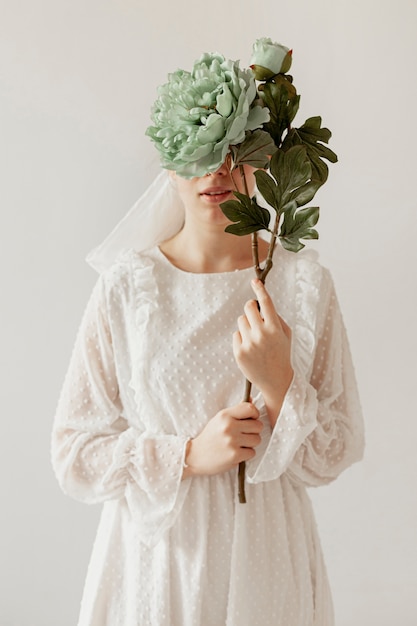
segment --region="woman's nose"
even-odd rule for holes
[[[205,175],[209,176],[214,175],[219,176],[228,175],[229,173],[228,165],[227,164],[227,159],[216,171],[212,172],[209,172]]]

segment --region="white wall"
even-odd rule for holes
[[[332,269],[351,339],[367,425],[367,457],[330,486],[312,493],[333,588],[339,626],[411,626],[416,623],[415,586],[417,578],[416,443],[416,361],[415,304],[416,166],[415,78],[417,5],[414,0],[316,0],[245,2],[234,0],[193,3],[181,0],[163,5],[142,0],[13,0],[0,0],[1,299],[1,397],[2,417],[1,445],[0,622],[2,626],[74,626],[87,563],[99,511],[66,499],[59,491],[49,465],[49,436],[53,413],[78,323],[95,276],[82,260],[146,187],[157,167],[153,148],[144,136],[157,84],[164,82],[168,71],[190,66],[202,51],[219,51],[247,65],[253,40],[267,35],[294,48],[293,74],[302,99],[298,121],[319,113],[333,132],[333,146],[341,159],[318,198],[322,211],[319,248],[323,262]]]

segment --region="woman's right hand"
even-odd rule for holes
[[[188,442],[183,478],[200,475],[213,475],[225,472],[236,466],[241,462],[250,460],[256,455],[255,449],[261,442],[260,434],[264,425],[259,419],[259,411],[251,402],[242,402],[237,405],[219,411],[207,424],[199,435]]]

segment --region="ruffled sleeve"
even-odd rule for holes
[[[113,333],[114,325],[121,324],[122,312],[114,303],[121,299],[114,288],[122,289],[128,278],[115,269],[100,276],[85,311],[59,401],[53,428],[51,449],[53,466],[62,490],[79,501],[97,503],[108,500],[125,498],[131,511],[135,515],[144,543],[154,544],[164,531],[173,524],[185,495],[188,481],[181,481],[187,437],[166,433],[151,433],[138,422],[133,425],[127,420],[119,388],[119,375]],[[148,290],[152,280],[150,268],[145,264],[136,280],[143,283],[143,304],[145,308],[150,301]]]
[[[364,445],[364,436],[362,415],[347,337],[332,281],[328,272],[316,263],[304,259],[297,262],[296,291],[296,318],[293,330],[293,365],[295,373],[274,429],[270,427],[263,401],[259,395],[256,399],[265,426],[256,457],[248,463],[247,480],[254,483],[276,479],[285,472],[294,481],[310,486],[317,486],[332,481],[347,467],[362,458]]]

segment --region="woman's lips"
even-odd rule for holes
[[[200,194],[203,198],[209,202],[217,203],[225,201],[231,193],[232,193],[230,189],[225,188],[221,187],[210,187],[201,192]]]

